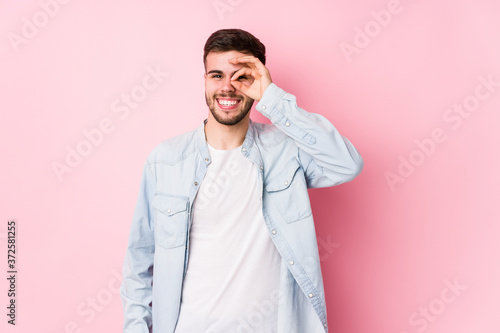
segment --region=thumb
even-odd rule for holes
[[[241,91],[244,92],[242,89],[246,88],[243,84],[243,83],[236,80],[232,81],[231,82],[231,83],[236,89]]]

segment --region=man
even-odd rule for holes
[[[362,159],[351,143],[341,135],[325,117],[305,111],[297,106],[295,97],[274,84],[265,63],[265,46],[249,32],[237,29],[224,29],[211,34],[204,47],[205,80],[205,97],[209,110],[207,119],[195,130],[164,141],[148,157],[144,168],[140,193],[132,224],[124,266],[121,293],[124,310],[124,332],[134,333],[154,331],[159,333],[214,332],[275,332],[292,333],[328,332],[324,293],[314,225],[307,189],[337,185],[351,180],[359,174],[363,165]],[[255,100],[257,110],[270,119],[273,124],[262,124],[251,121],[250,110]]]

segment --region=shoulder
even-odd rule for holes
[[[254,130],[255,139],[260,145],[270,147],[278,145],[284,143],[289,139],[293,141],[290,137],[280,130],[273,124],[266,124],[262,123],[252,122]]]
[[[149,164],[155,164],[159,163],[168,164],[175,164],[179,161],[186,158],[189,155],[196,151],[196,129],[191,131],[174,136],[159,143],[149,154],[147,160]]]

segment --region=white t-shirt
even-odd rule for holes
[[[262,189],[259,172],[256,166],[241,154],[241,147],[229,150],[219,150],[208,145],[212,161],[193,204],[193,222],[190,230],[189,261],[182,292],[182,298],[179,318],[175,333],[225,333],[276,332],[279,288],[279,277],[281,258],[271,240],[262,215]]]

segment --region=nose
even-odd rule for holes
[[[223,84],[221,90],[224,92],[233,92],[235,91],[235,87],[231,84],[231,78],[230,76],[226,76],[224,79]]]

